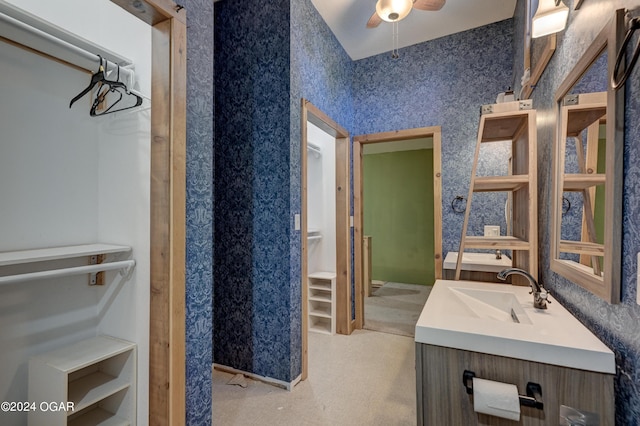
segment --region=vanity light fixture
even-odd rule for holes
[[[532,20],[532,30],[531,37],[534,38],[540,37],[564,30],[568,18],[569,8],[560,0],[540,0],[535,14]]]
[[[388,22],[396,22],[405,18],[409,14],[413,7],[413,0],[378,0],[376,4],[376,12],[381,19]]]

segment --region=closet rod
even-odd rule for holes
[[[100,62],[98,54],[112,63],[125,67],[120,69],[121,74],[130,81],[133,79],[133,62],[85,39],[58,27],[4,1],[0,0],[0,37],[33,50],[50,58],[64,62],[94,73],[98,68]]]
[[[136,263],[135,260],[125,260],[113,262],[75,267],[20,274],[0,277],[0,284],[17,283],[28,281],[50,278],[54,278],[94,273],[112,270],[126,270],[127,272],[134,267]]]
[[[308,142],[307,145],[307,149],[313,152],[321,155],[322,153],[320,147],[310,142]]]

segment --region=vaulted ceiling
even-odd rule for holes
[[[399,48],[404,47],[496,22],[513,17],[517,0],[447,0],[444,6],[438,11],[433,12],[414,9],[407,17],[399,22]],[[375,11],[376,0],[311,0],[314,5],[333,32],[349,56],[354,60],[360,59],[392,50],[392,23],[382,22],[377,28],[367,29],[366,23]]]

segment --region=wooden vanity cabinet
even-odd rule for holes
[[[417,424],[436,426],[458,425],[473,426],[477,425],[506,426],[522,425],[527,426],[551,425],[556,426],[560,424],[560,406],[564,405],[580,410],[598,414],[600,426],[615,425],[614,375],[558,366],[420,343],[416,343]],[[543,410],[521,406],[521,414],[519,422],[474,412],[473,396],[467,394],[462,377],[465,370],[473,371],[477,377],[516,385],[520,394],[526,394],[526,382],[538,383],[542,390]]]

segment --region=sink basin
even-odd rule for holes
[[[613,352],[553,298],[549,297],[551,302],[546,310],[535,309],[529,287],[484,282],[437,280],[418,320],[415,331],[415,342],[448,347],[591,371],[615,374],[615,361]]]
[[[524,310],[514,293],[505,291],[498,291],[456,287],[450,287],[449,290],[453,295],[455,300],[461,303],[457,306],[463,309],[457,314],[504,322],[532,324],[531,320]]]

